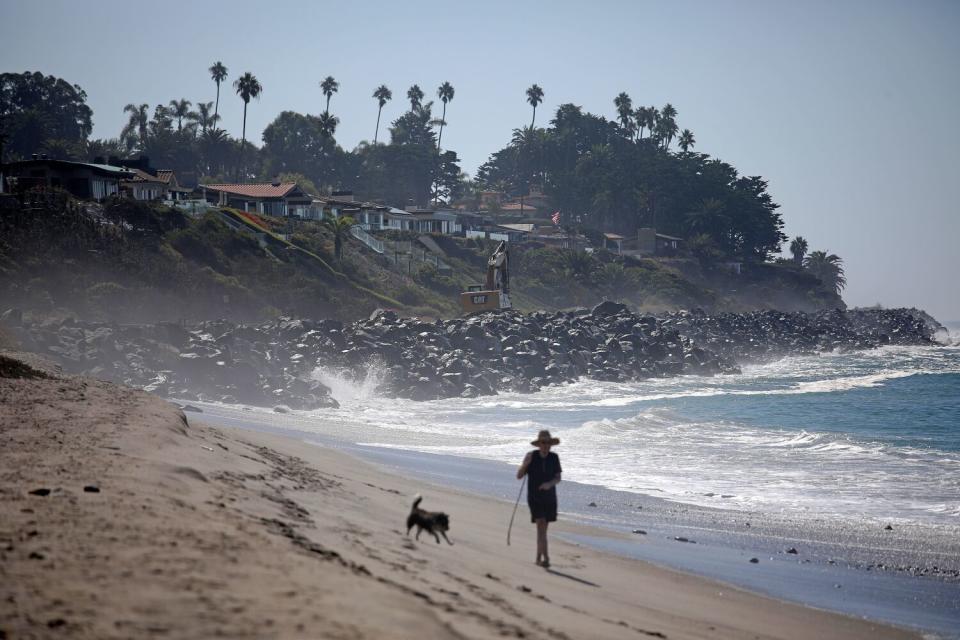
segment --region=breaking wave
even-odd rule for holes
[[[336,371],[318,370],[314,376],[329,386],[342,408],[280,415],[261,410],[259,420],[369,445],[516,463],[528,448],[531,436],[546,427],[560,437],[566,479],[707,506],[957,524],[960,512],[960,348],[887,347],[869,352],[798,357],[745,368],[742,374],[712,378],[682,377],[627,383],[613,383],[584,380],[535,393],[421,402],[383,398],[376,392],[385,370],[375,363],[356,379]]]

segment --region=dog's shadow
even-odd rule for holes
[[[550,574],[565,578],[576,582],[582,584],[596,588],[600,588],[600,585],[595,583],[576,576],[561,572],[556,570],[552,568],[546,568],[545,571]]]

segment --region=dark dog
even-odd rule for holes
[[[407,536],[414,525],[418,528],[415,538],[418,540],[421,533],[424,530],[433,535],[437,543],[440,544],[440,539],[437,533],[439,532],[450,545],[454,544],[448,538],[446,533],[449,529],[449,518],[447,514],[442,512],[429,512],[418,507],[423,498],[418,495],[412,505],[411,511],[407,519]]]

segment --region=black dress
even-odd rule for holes
[[[544,491],[539,489],[541,484],[554,480],[562,471],[558,455],[552,451],[545,457],[541,456],[539,451],[534,451],[531,461],[527,468],[528,480],[528,504],[531,514],[532,523],[541,518],[553,523],[557,518],[557,497],[556,486]]]

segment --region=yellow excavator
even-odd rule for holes
[[[509,251],[506,241],[501,241],[497,248],[488,260],[485,284],[469,285],[467,291],[460,294],[461,305],[465,313],[489,310],[508,309],[512,308],[509,296]]]

